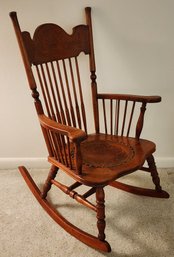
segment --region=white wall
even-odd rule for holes
[[[40,24],[46,22],[52,22],[57,23],[70,33],[72,27],[85,21],[83,7],[88,6],[93,7],[93,21],[98,83],[99,91],[106,92],[141,94],[151,95],[156,94],[162,96],[163,100],[161,104],[151,104],[147,111],[143,137],[155,141],[157,145],[157,150],[156,154],[158,166],[174,166],[174,109],[173,105],[174,89],[174,0],[168,0],[87,0],[54,0],[50,1],[44,0],[32,0],[28,1],[16,0],[1,0],[0,7],[0,15],[1,19],[0,28],[0,115],[1,122],[0,135],[0,168],[14,167],[22,162],[36,165],[40,165],[40,161],[47,156],[45,147],[35,113],[24,70],[12,25],[8,13],[11,11],[17,11],[22,29],[32,31]],[[33,162],[33,158],[38,158]]]

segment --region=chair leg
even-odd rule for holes
[[[70,234],[85,244],[98,250],[106,252],[110,252],[111,250],[109,243],[104,240],[100,240],[99,238],[87,233],[84,231],[75,226],[66,219],[51,205],[47,199],[43,199],[41,196],[41,192],[33,180],[28,171],[24,166],[19,166],[19,170],[27,184],[33,194],[44,209],[53,219],[57,224],[58,224]],[[101,205],[102,206],[99,216],[99,220],[100,218],[102,222],[104,218],[101,218],[104,216],[103,205],[104,204],[100,204],[104,202],[103,200],[104,200],[102,195],[103,193],[100,194],[100,190],[99,189],[98,195],[99,209]],[[104,234],[103,229],[100,228],[101,232],[99,233],[102,235]],[[53,166],[52,169],[54,170]],[[100,237],[103,238],[103,236]]]
[[[162,190],[161,186],[160,185],[160,178],[159,178],[155,162],[153,155],[150,155],[147,159],[147,164],[148,162],[149,169],[151,173],[153,183],[155,184],[156,191],[161,192]]]
[[[104,205],[105,200],[103,199],[105,199],[105,195],[103,187],[100,187],[96,189],[96,200],[97,206],[96,204],[97,210],[97,223],[98,233],[99,231],[98,235],[98,239],[102,241],[106,240],[105,239],[105,234],[104,232],[106,224],[105,221],[105,203]]]
[[[147,159],[147,161],[149,168],[146,169],[151,173],[153,183],[155,184],[155,189],[151,189],[139,187],[137,187],[123,183],[118,181],[114,181],[110,182],[110,186],[132,193],[137,195],[141,195],[153,197],[162,198],[169,198],[170,196],[166,191],[162,190],[161,186],[160,185],[160,179],[158,175],[157,169],[155,163],[153,155],[150,155]]]
[[[52,165],[47,178],[44,184],[43,189],[41,195],[41,196],[44,200],[47,196],[48,191],[51,189],[51,184],[52,186],[51,180],[55,178],[57,174],[59,168],[53,165]]]

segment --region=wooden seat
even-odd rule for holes
[[[122,137],[110,135],[100,134],[89,135],[86,140],[82,142],[81,147],[82,158],[83,162],[81,174],[75,174],[74,172],[68,171],[68,174],[72,176],[76,180],[86,185],[90,186],[103,185],[107,185],[111,181],[115,180],[118,178],[134,171],[141,168],[145,161],[151,153],[155,151],[155,146],[152,142],[142,139],[137,142],[137,140],[133,138]],[[53,158],[49,156],[49,162],[55,165],[58,165],[57,161]],[[74,157],[74,153],[73,149],[71,153]]]
[[[147,104],[161,102],[161,96],[146,96],[98,93],[97,87],[91,16],[91,8],[87,6],[85,9],[87,25],[79,25],[74,28],[71,35],[67,33],[58,25],[49,23],[40,25],[35,31],[32,38],[29,32],[21,31],[15,11],[10,13],[23,59],[29,84],[41,127],[48,151],[48,161],[51,167],[43,188],[39,189],[24,166],[20,166],[19,169],[26,182],[38,201],[51,217],[70,234],[89,246],[107,252],[111,251],[111,247],[105,239],[105,197],[104,190],[105,186],[110,186],[136,194],[154,197],[168,198],[169,194],[162,190],[153,155],[156,149],[155,144],[140,137],[143,127],[145,113]],[[53,184],[73,199],[96,212],[98,236],[91,235],[73,225],[61,215],[47,199],[47,195]],[[92,111],[87,109],[83,92],[85,85],[85,81],[82,82],[80,60],[79,56],[82,51],[85,55],[83,61],[89,56],[89,61],[92,95],[92,101],[95,131],[91,134],[87,131],[91,123],[91,116],[89,125],[88,113]],[[116,179],[139,170],[150,172],[155,189],[142,188],[122,183]],[[57,171],[64,172],[75,180],[72,185],[65,185],[56,180]],[[84,185],[90,188],[83,194],[79,194],[75,189]],[[95,193],[97,203],[92,203],[88,198]]]

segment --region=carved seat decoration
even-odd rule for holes
[[[116,141],[115,143],[112,139],[108,140],[96,140],[85,142],[85,143],[81,145],[82,153],[83,164],[96,168],[113,168],[118,166],[129,161],[134,157],[135,153],[133,149],[130,145],[127,145],[123,142]],[[104,157],[106,153],[109,153],[107,160]],[[98,155],[97,157],[96,159],[96,155]]]
[[[52,166],[42,189],[39,189],[24,166],[20,166],[19,170],[37,200],[52,218],[70,234],[89,246],[105,252],[111,251],[111,247],[105,239],[105,200],[104,187],[111,186],[135,194],[154,197],[168,198],[169,194],[162,190],[153,155],[156,149],[155,143],[140,138],[142,130],[147,103],[157,103],[161,101],[161,96],[146,96],[98,93],[96,79],[96,72],[92,31],[91,8],[87,6],[85,10],[87,24],[74,27],[71,35],[67,33],[58,25],[49,23],[41,25],[36,29],[32,38],[29,32],[20,29],[16,13],[11,11],[10,15],[13,23],[23,60],[29,84],[41,127],[48,151],[48,161]],[[94,236],[80,229],[72,224],[61,215],[47,199],[47,195],[53,184],[79,203],[96,212],[98,236]],[[94,124],[95,130],[93,134],[88,134],[87,111],[83,91],[85,85],[82,81],[79,56],[82,51],[89,59],[93,111],[94,115]],[[124,184],[116,179],[138,170],[142,170],[151,174],[155,189],[148,189]],[[58,171],[64,172],[74,180],[73,184],[68,186],[60,183],[56,177]],[[84,185],[90,188],[83,194],[79,194],[75,189]],[[92,203],[88,198],[95,193],[97,203]]]

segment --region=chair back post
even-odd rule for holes
[[[10,15],[14,28],[19,46],[21,53],[23,61],[27,76],[30,88],[32,91],[32,97],[34,98],[35,102],[35,106],[38,114],[43,114],[43,109],[41,103],[39,99],[39,93],[37,90],[36,82],[35,81],[31,67],[31,64],[28,57],[24,42],[22,34],[18,20],[16,12],[11,12]]]
[[[95,60],[94,49],[93,39],[92,24],[91,13],[91,9],[90,7],[86,7],[85,9],[86,17],[86,21],[89,28],[89,35],[90,53],[90,67],[91,77],[90,75],[91,81],[92,93],[93,105],[94,117],[95,127],[96,133],[99,133],[99,114],[98,105],[97,92],[97,88],[96,77],[97,79],[96,72]]]
[[[146,109],[146,104],[147,103],[143,102],[141,107],[140,109],[140,113],[136,127],[136,138],[139,140],[143,127],[144,121],[144,116]]]

